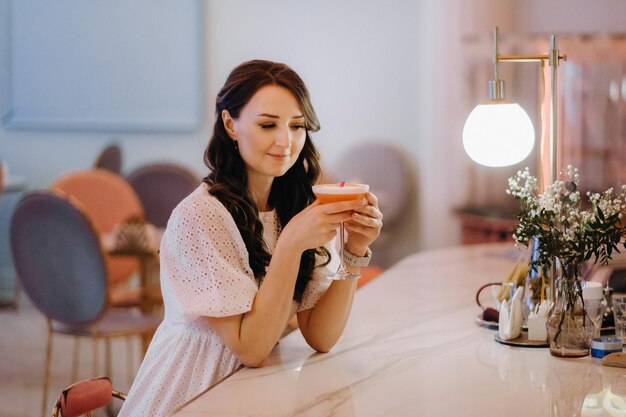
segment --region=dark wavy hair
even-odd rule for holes
[[[263,238],[263,227],[258,214],[258,209],[248,188],[247,168],[225,128],[221,115],[223,110],[227,110],[234,119],[238,118],[242,109],[259,89],[267,85],[277,85],[285,88],[291,92],[297,100],[305,119],[306,136],[303,148],[295,164],[283,175],[274,179],[270,192],[268,204],[276,210],[281,227],[285,226],[291,218],[315,200],[312,188],[321,175],[319,154],[311,140],[309,132],[318,131],[320,126],[307,89],[301,78],[290,68],[284,64],[261,60],[252,60],[241,64],[231,72],[216,99],[216,119],[212,136],[205,151],[204,161],[211,173],[203,179],[209,186],[209,193],[217,198],[232,215],[244,241],[249,255],[249,264],[258,283],[264,276],[271,257]],[[330,254],[324,247],[303,251],[293,298],[300,303],[307,283],[311,280],[317,254],[326,257],[325,265],[330,261]]]

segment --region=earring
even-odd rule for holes
[[[237,152],[238,150],[238,142],[235,140],[233,141],[234,145],[234,148]]]

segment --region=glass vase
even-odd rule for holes
[[[524,320],[526,321],[530,312],[534,311],[535,309],[540,303],[542,299],[542,294],[544,286],[542,282],[542,276],[531,272],[527,276],[525,280],[524,297],[522,307]]]
[[[590,351],[590,344],[593,331],[593,326],[592,322],[585,312],[582,294],[582,288],[580,280],[580,265],[561,263],[560,273],[556,285],[557,289],[555,303],[547,322],[547,329],[551,355],[564,358],[573,358],[589,356]]]
[[[544,300],[549,299],[550,295],[549,290],[551,279],[549,271],[545,271],[539,268],[529,270],[525,280],[524,298],[522,308],[525,323],[530,312],[534,311],[537,306]],[[536,262],[540,254],[540,246],[539,237],[534,237],[530,244],[531,260]]]

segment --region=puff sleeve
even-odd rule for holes
[[[244,243],[232,217],[223,205],[214,197],[209,195],[205,187],[201,186],[175,208],[171,216],[161,243],[161,272],[164,290],[169,288],[171,298],[184,314],[219,317],[241,314],[250,310],[258,288],[248,261],[248,254]]]

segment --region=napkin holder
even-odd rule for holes
[[[533,317],[529,316],[528,321],[528,339],[536,341],[543,341],[547,340],[547,317],[535,316]]]
[[[499,317],[498,332],[500,339],[505,340],[510,340],[515,339],[521,335],[522,325],[523,320],[521,300],[524,288],[520,286],[516,290],[511,300],[504,300],[501,306]]]
[[[528,339],[535,341],[547,341],[547,319],[553,304],[547,300],[544,300],[530,313],[527,320],[528,330]]]

